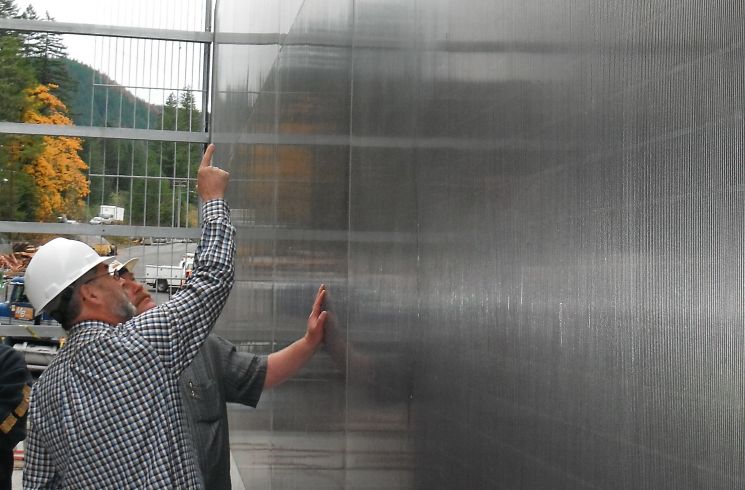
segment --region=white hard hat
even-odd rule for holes
[[[66,288],[98,264],[111,262],[114,257],[101,257],[88,245],[79,241],[59,237],[52,240],[39,248],[30,261],[25,272],[25,292],[36,311],[40,312]]]
[[[129,272],[134,272],[133,270],[139,259],[135,257],[136,258],[131,258],[123,263],[118,261],[119,260],[114,260],[109,263],[109,272],[113,273],[123,268],[127,268]]]

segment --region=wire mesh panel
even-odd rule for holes
[[[13,247],[29,244],[34,247],[58,235],[84,240],[102,254],[141,258],[134,273],[144,281],[149,266],[178,268],[193,253],[199,232],[199,204],[195,189],[197,168],[206,142],[211,16],[212,2],[207,0],[123,1],[85,1],[54,2],[39,0],[11,5],[0,14],[0,48],[4,80],[11,85],[0,96],[0,140],[0,235]],[[185,278],[160,278],[149,285],[161,294],[168,294]]]
[[[185,228],[198,226],[198,200],[195,189],[197,168],[201,158],[203,148],[201,144],[95,139],[89,139],[87,143],[90,181],[90,195],[91,209],[100,211],[101,206],[113,206],[125,208],[126,214],[116,217],[115,222],[133,225]]]
[[[25,201],[29,209],[43,205],[45,190],[34,170],[42,157],[58,175],[78,174],[87,182],[79,183],[73,193],[60,188],[65,197],[39,210],[22,213],[5,213],[7,219],[22,221],[53,221],[186,228],[197,225],[194,179],[205,136],[208,99],[209,39],[199,35],[210,29],[211,2],[190,0],[155,2],[87,2],[83,0],[67,4],[39,2],[2,20],[18,24],[19,31],[6,31],[5,41],[14,49],[18,73],[24,73],[30,86],[20,119],[10,112],[0,116],[6,123],[5,148],[39,148],[32,151],[6,152],[0,171],[7,176],[8,198],[19,203],[22,195],[33,197]],[[28,127],[11,126],[14,122],[43,124],[51,134],[23,135]],[[59,146],[75,157],[75,168],[60,157]],[[55,51],[39,51],[39,45],[56,45]],[[59,130],[81,136],[73,138],[58,136]],[[116,36],[102,34],[124,27]],[[21,130],[15,135],[8,134],[8,128]],[[50,31],[42,30],[48,24]]]

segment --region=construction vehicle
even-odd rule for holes
[[[100,208],[98,216],[103,219],[108,220],[108,222],[124,222],[124,217],[125,210],[123,207],[119,207],[112,205],[100,205]]]
[[[38,326],[42,320],[49,321],[53,320],[45,313],[42,315],[35,315],[35,311],[24,292],[24,276],[15,276],[8,279],[4,286],[5,294],[4,300],[0,305],[0,319],[17,320],[30,321]]]
[[[58,323],[45,313],[37,315],[25,293],[24,277],[20,275],[4,279],[4,300],[0,305],[0,336],[4,338],[4,343],[12,346],[17,350],[23,353],[29,370],[36,373],[43,371],[56,355],[59,348],[61,339],[64,338],[64,331]]]
[[[183,256],[178,265],[174,266],[168,265],[146,265],[145,270],[145,284],[159,292],[166,292],[172,289],[178,289],[184,284],[190,275],[193,267],[194,253],[188,253]]]

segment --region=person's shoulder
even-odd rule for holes
[[[231,350],[235,348],[234,344],[226,339],[214,333],[210,333],[205,344],[205,350],[210,351],[216,351],[218,352]]]
[[[84,331],[77,333],[76,337],[73,342],[68,341],[68,345],[74,345],[76,353],[74,363],[80,363],[87,359],[92,362],[96,359],[104,359],[107,363],[114,362],[112,356],[118,357],[139,356],[152,348],[133,320],[116,325],[100,324],[93,324]]]
[[[6,344],[0,344],[0,384],[6,389],[10,386],[16,386],[18,391],[26,384],[31,384],[31,375],[27,368],[24,356],[21,352]],[[0,390],[0,399],[3,396],[4,390]]]
[[[200,351],[206,363],[215,366],[222,366],[227,364],[230,359],[234,357],[237,350],[235,345],[226,339],[218,335],[211,333]]]
[[[14,354],[18,354],[18,351],[11,346],[11,345],[3,343],[0,343],[0,356],[4,357],[7,356],[13,356]]]
[[[229,341],[219,335],[215,333],[210,333],[207,338],[207,342],[213,344],[221,344],[230,343]]]
[[[24,357],[22,353],[18,351],[10,345],[6,344],[0,344],[0,373],[10,368],[17,367],[26,367]]]

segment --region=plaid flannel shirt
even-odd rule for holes
[[[33,388],[23,478],[24,488],[192,489],[200,487],[189,437],[183,430],[183,414],[177,379],[195,356],[221,312],[232,286],[234,277],[235,231],[229,220],[229,212],[224,200],[211,200],[203,206],[203,233],[195,254],[193,273],[186,285],[167,302],[125,323],[114,326],[96,321],[84,321],[71,328],[66,344]]]

